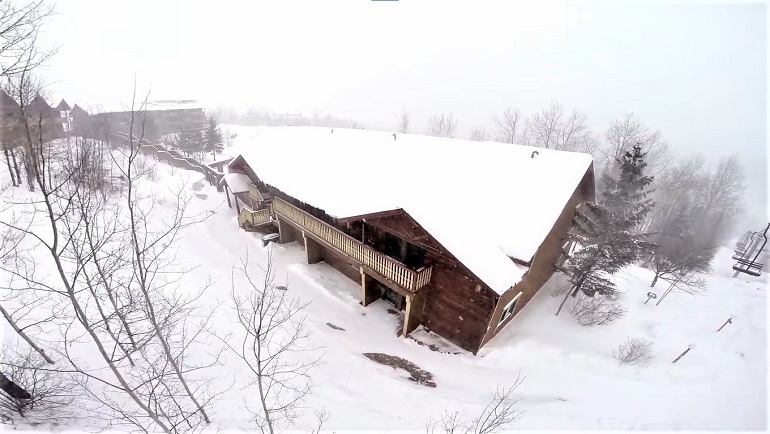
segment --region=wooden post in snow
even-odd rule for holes
[[[732,320],[733,320],[735,316],[733,315],[731,315],[724,324],[723,323],[721,327],[715,332],[718,332],[722,330],[727,324],[732,324]]]
[[[695,344],[689,344],[686,350],[679,355],[672,363],[672,364],[677,362],[678,361],[692,349],[696,348],[695,347]]]

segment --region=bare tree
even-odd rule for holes
[[[322,408],[315,412],[317,423],[316,427],[312,430],[312,434],[320,434],[324,424],[331,418],[331,413],[324,408]]]
[[[444,411],[438,421],[430,419],[426,425],[426,434],[434,434],[437,428],[439,433],[464,434],[489,434],[509,430],[511,425],[523,416],[523,412],[515,405],[521,400],[514,398],[513,393],[520,386],[524,379],[519,375],[512,386],[505,388],[500,388],[495,391],[492,398],[477,416],[469,421],[464,420],[460,412],[454,412]]]
[[[0,61],[1,75],[6,78],[15,76],[22,71],[30,71],[39,66],[52,55],[54,51],[41,51],[36,43],[39,32],[46,20],[53,12],[53,7],[46,4],[46,0],[37,0],[26,3],[22,2],[4,1],[0,2]]]
[[[399,121],[398,132],[404,134],[408,133],[411,120],[411,114],[407,113],[403,107],[402,111],[399,117]]]
[[[705,280],[699,276],[693,275],[680,275],[674,276],[670,279],[664,278],[660,278],[670,284],[670,285],[658,299],[655,306],[658,306],[670,293],[675,292],[687,294],[693,296],[703,295],[707,293],[708,288]]]
[[[49,364],[55,363],[50,357],[27,332],[28,329],[38,327],[52,319],[55,315],[44,319],[36,318],[30,321],[26,324],[19,323],[39,306],[39,299],[25,299],[21,300],[21,293],[17,298],[18,302],[16,303],[19,307],[12,311],[8,309],[4,305],[6,300],[0,300],[0,312],[12,330],[20,337]],[[20,245],[23,239],[23,234],[4,229],[0,233],[0,263],[4,267],[11,267],[20,268],[26,265],[21,263],[17,253],[20,249]],[[13,217],[9,220],[14,225],[21,225],[21,219],[17,217]],[[3,211],[7,212],[9,207],[4,207]],[[0,193],[5,192],[5,188],[0,191]]]
[[[206,317],[199,326],[192,326],[195,296],[181,297],[172,291],[174,272],[168,268],[173,259],[169,254],[180,230],[186,226],[184,211],[185,195],[178,191],[173,197],[177,200],[174,219],[165,227],[149,214],[156,201],[137,195],[138,172],[129,166],[136,163],[138,144],[142,139],[141,128],[133,125],[133,114],[128,151],[111,153],[111,163],[118,166],[129,185],[125,195],[107,201],[102,194],[89,186],[92,166],[83,164],[83,159],[70,160],[69,165],[55,160],[37,160],[33,172],[39,199],[27,204],[30,218],[41,216],[50,229],[48,237],[12,222],[0,222],[8,229],[36,241],[36,250],[25,259],[32,265],[47,260],[55,271],[54,276],[37,276],[34,267],[22,268],[2,265],[3,272],[22,280],[28,288],[48,294],[52,302],[66,300],[68,320],[58,358],[67,364],[66,371],[85,379],[92,385],[83,389],[89,396],[104,405],[105,412],[99,416],[113,424],[129,424],[143,431],[159,429],[165,432],[190,432],[207,420],[201,395],[205,392],[202,384],[192,385],[185,376],[195,370],[206,368],[206,364],[190,365],[185,358],[207,325]],[[102,365],[82,361],[70,351],[70,346],[95,351],[100,356]],[[129,400],[114,399],[116,392]],[[56,176],[45,175],[55,170]],[[30,148],[40,152],[40,146]]]
[[[430,116],[428,127],[428,134],[437,137],[454,137],[458,121],[457,121],[452,113],[448,114],[448,115],[442,113],[439,115]]]
[[[611,165],[634,145],[640,144],[645,153],[650,174],[656,176],[666,167],[668,158],[668,146],[662,139],[661,130],[653,130],[643,124],[637,116],[630,112],[621,119],[614,119],[605,133],[606,145],[600,150],[606,159],[606,164]]]
[[[558,102],[552,102],[549,107],[538,113],[533,114],[527,121],[527,132],[529,145],[545,148],[564,151],[581,152],[592,154],[596,151],[597,144],[596,137],[589,129],[586,122],[586,116],[576,109],[567,114]]]
[[[470,136],[470,140],[475,141],[488,141],[489,139],[489,135],[485,129],[474,129],[473,131],[472,129]]]
[[[571,312],[579,324],[583,326],[603,325],[611,323],[625,316],[627,310],[614,300],[602,295],[596,295],[591,297],[581,294],[576,298]]]
[[[253,278],[249,271],[248,258],[233,270],[231,296],[236,308],[236,314],[241,330],[241,337],[221,339],[244,363],[250,372],[248,387],[255,386],[258,392],[254,407],[249,401],[243,404],[252,415],[260,431],[274,434],[283,425],[292,423],[299,413],[304,398],[311,392],[313,385],[309,371],[320,359],[308,338],[303,310],[307,305],[290,296],[286,289],[277,289],[274,284],[275,274],[272,263],[272,254],[269,252],[266,266],[258,266],[264,274],[260,282]],[[237,287],[246,287],[246,293],[239,293]],[[240,340],[240,345],[230,342]]]
[[[520,111],[509,107],[505,109],[501,117],[493,117],[493,120],[496,126],[495,136],[495,140],[503,143],[516,144],[523,134],[522,127],[520,124],[522,121],[522,116]]]
[[[638,366],[646,366],[652,358],[652,351],[653,343],[650,341],[645,339],[629,338],[623,343],[619,345],[617,349],[613,351],[613,357],[615,357],[620,365],[628,364]]]
[[[18,417],[34,425],[45,423],[54,423],[59,424],[77,416],[75,405],[78,398],[83,395],[77,382],[68,375],[59,373],[47,367],[47,362],[32,350],[25,351],[18,348],[5,346],[0,361],[0,375],[20,388],[24,393],[9,393],[3,388],[0,394],[0,415],[10,419]]]
[[[728,157],[721,160],[715,168],[708,167],[702,156],[698,155],[688,160],[673,164],[663,170],[657,182],[657,188],[653,195],[657,205],[642,226],[654,234],[650,240],[659,245],[646,263],[655,273],[651,286],[661,277],[673,278],[708,272],[716,252],[729,234],[735,218],[739,213],[744,189],[744,177],[743,169],[736,157]]]

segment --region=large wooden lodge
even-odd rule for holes
[[[404,315],[402,335],[407,335],[420,325],[474,354],[497,333],[525,306],[554,272],[554,264],[563,256],[564,239],[578,203],[594,198],[594,175],[591,155],[511,145],[355,130],[302,127],[269,128],[239,148],[240,154],[230,162],[224,181],[229,203],[237,209],[239,226],[248,230],[274,231],[280,243],[298,242],[305,248],[308,263],[325,262],[360,285],[360,303],[365,306],[382,297]]]

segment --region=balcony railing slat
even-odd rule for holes
[[[278,198],[273,198],[272,211],[281,214],[314,235],[318,237],[333,247],[402,287],[411,291],[421,288],[429,283],[432,268],[428,267],[416,272],[410,269],[403,264],[377,251],[322,221],[321,220]]]

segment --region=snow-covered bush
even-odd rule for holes
[[[590,297],[582,295],[577,298],[571,312],[579,324],[585,326],[601,325],[611,323],[625,316],[627,310],[618,302],[608,297],[597,294],[594,297]]]
[[[652,358],[652,351],[653,343],[649,340],[637,338],[628,338],[625,342],[619,345],[617,349],[613,351],[613,355],[618,361],[620,365],[628,364],[638,366],[646,366]]]

